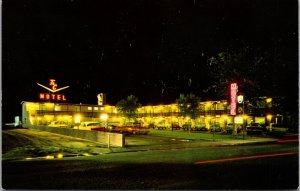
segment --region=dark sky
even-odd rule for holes
[[[2,5],[2,102],[3,120],[13,120],[13,116],[21,114],[21,101],[38,101],[38,92],[44,92],[36,83],[47,85],[50,78],[56,79],[60,88],[69,84],[70,88],[61,92],[67,95],[68,102],[92,104],[97,104],[96,94],[104,91],[107,95],[107,103],[113,104],[131,94],[136,95],[143,104],[169,103],[174,101],[181,93],[193,92],[204,99],[209,98],[213,99],[213,95],[207,95],[202,92],[211,84],[206,65],[208,58],[228,48],[237,48],[244,45],[269,49],[275,46],[292,69],[298,71],[298,2],[289,0],[134,0],[48,0],[3,0]],[[291,79],[298,79],[296,73]]]

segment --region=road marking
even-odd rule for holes
[[[251,156],[241,157],[233,158],[221,159],[213,160],[203,161],[195,162],[192,164],[200,165],[198,164],[203,164],[216,163],[223,162],[236,161],[243,160],[254,159],[270,157],[281,156],[287,155],[291,155],[298,154],[298,152],[288,152],[284,153],[279,153],[273,154],[259,155]]]

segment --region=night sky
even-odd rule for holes
[[[209,99],[214,99],[214,95],[203,92],[212,82],[208,74],[207,59],[227,49],[237,48],[244,46],[258,47],[267,50],[275,47],[282,57],[291,72],[282,86],[291,86],[291,92],[296,95],[298,91],[298,2],[289,0],[127,0],[23,0],[2,0],[2,111],[3,122],[12,122],[15,115],[21,115],[21,101],[38,101],[38,92],[46,92],[35,83],[48,85],[50,77],[56,79],[59,87],[70,85],[70,88],[62,91],[70,103],[97,104],[97,94],[103,92],[107,94],[107,104],[113,104],[131,94],[137,96],[143,105],[169,103],[174,102],[180,93],[195,93],[204,100]]]

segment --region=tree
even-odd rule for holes
[[[270,61],[270,56],[268,53],[260,51],[259,49],[253,49],[248,47],[244,47],[240,49],[233,51],[224,51],[209,59],[208,62],[208,66],[210,70],[210,74],[212,81],[212,85],[205,91],[212,91],[216,94],[217,98],[225,99],[229,97],[229,89],[230,83],[234,82],[238,82],[239,91],[244,93],[248,97],[258,97],[262,95],[265,95],[268,90],[267,88],[272,88],[264,85],[264,83],[269,82],[269,77],[271,74],[267,72]]]
[[[299,123],[295,123],[291,121],[298,121],[298,93],[295,91],[299,89],[296,83],[297,69],[295,56],[287,57],[276,51],[276,45],[274,49],[265,49],[245,47],[238,50],[226,50],[208,59],[208,67],[210,70],[210,77],[212,83],[205,92],[213,93],[217,99],[225,99],[229,100],[229,87],[231,82],[238,82],[238,90],[240,94],[244,94],[246,98],[248,111],[257,108],[265,108],[273,114],[281,114],[285,115],[285,118],[290,118],[291,126],[297,127]],[[264,96],[272,97],[273,99],[271,107],[265,103]]]
[[[184,94],[180,94],[180,96],[177,100],[176,98],[176,102],[178,105],[178,107],[180,111],[183,116],[184,117],[188,117],[192,120],[195,120],[197,117],[199,113],[199,104],[201,100],[201,99],[192,93],[185,95]]]
[[[138,97],[137,99],[134,95],[130,95],[125,99],[120,100],[116,105],[117,110],[125,117],[129,120],[130,123],[131,119],[135,119],[137,115],[137,109],[142,106],[141,105],[138,101]]]

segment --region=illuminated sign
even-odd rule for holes
[[[66,101],[66,99],[65,95],[59,94],[53,94],[45,93],[41,93],[40,92],[39,97],[41,100],[45,100],[60,101]]]
[[[58,86],[55,79],[50,79],[49,82],[50,80],[49,84],[50,88],[38,83],[36,84],[38,85],[51,92],[52,93],[41,93],[40,92],[39,97],[41,100],[62,101],[66,101],[66,99],[65,95],[61,94],[53,94],[56,92],[60,91],[69,87],[70,86],[67,86],[57,89]]]
[[[105,101],[105,97],[104,93],[100,93],[98,94],[97,95],[98,101],[98,105],[102,106],[103,105]]]
[[[237,98],[237,87],[238,89],[237,83],[231,83],[230,86],[230,99],[231,97],[230,102],[230,115],[236,115]]]
[[[244,100],[244,96],[243,95],[239,95],[237,98],[237,100],[239,104],[243,103]]]
[[[38,83],[37,84],[47,90],[53,93],[60,91],[69,87],[70,86],[67,86],[57,89],[57,84],[54,82],[57,80],[51,79],[50,78],[50,83],[49,84],[51,87],[51,89],[45,86]]]

